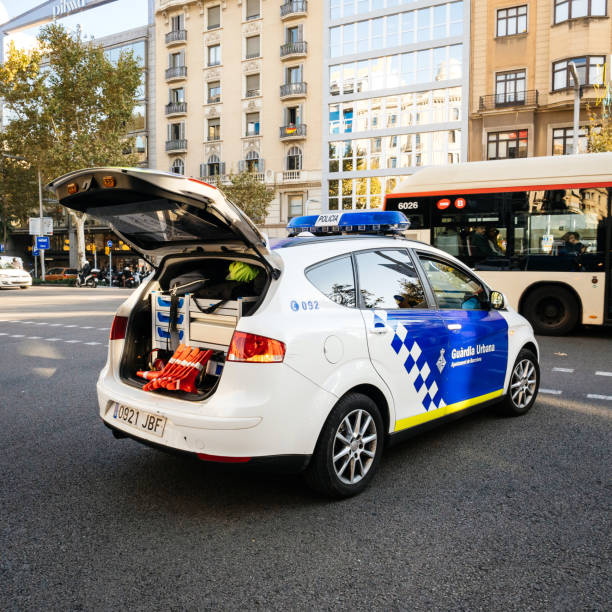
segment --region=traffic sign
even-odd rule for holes
[[[0,253],[4,252],[5,251],[5,247],[4,244],[0,244]]]
[[[45,250],[50,248],[50,241],[48,236],[37,236],[36,239],[36,246],[38,249]]]
[[[107,245],[110,249],[113,245],[113,242],[110,240],[108,242],[107,240]]]
[[[50,217],[42,217],[42,225],[40,217],[33,217],[29,219],[29,231],[30,235],[34,235],[38,236],[43,235],[53,235],[53,219]]]
[[[34,247],[32,252],[34,257],[38,257],[40,253],[39,249],[35,247]]]

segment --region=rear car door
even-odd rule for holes
[[[443,407],[441,389],[440,371],[437,364],[448,343],[447,331],[407,250],[390,248],[365,251],[354,253],[358,277],[359,303],[365,325],[370,358],[375,369],[388,385],[394,398],[396,410],[396,421],[393,428],[397,432],[437,417],[436,411]]]
[[[442,321],[447,332],[448,343],[444,356],[442,395],[446,404],[458,410],[501,396],[503,392],[508,356],[508,327],[506,319],[499,311],[490,308],[487,289],[482,282],[461,266],[449,260],[429,252],[419,252],[418,256],[420,264],[436,299]]]

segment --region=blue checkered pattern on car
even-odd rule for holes
[[[426,411],[433,410],[446,406],[441,394],[439,374],[436,364],[431,367],[427,361],[419,344],[409,337],[408,328],[403,324],[400,319],[388,318],[386,311],[374,311],[374,327],[389,326],[394,332],[391,342],[391,347],[402,362],[407,373],[409,382],[413,385],[419,402]]]

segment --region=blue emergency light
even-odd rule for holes
[[[315,235],[344,234],[348,233],[371,234],[382,234],[399,233],[409,228],[410,222],[404,214],[398,211],[365,211],[361,212],[329,212],[324,214],[296,217],[291,219],[287,227],[290,236],[294,236],[302,232],[309,232]]]

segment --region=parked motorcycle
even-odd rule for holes
[[[97,273],[99,273],[99,270],[91,270],[87,276],[83,278],[81,274],[78,274],[75,283],[75,287],[84,287],[93,288],[97,287],[98,283]]]

